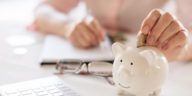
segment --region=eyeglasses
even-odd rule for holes
[[[114,84],[113,83],[110,79],[109,81],[109,77],[112,77],[112,65],[113,61],[104,61],[96,62],[98,61],[94,62],[84,62],[80,60],[76,60],[70,59],[72,60],[59,60],[56,64],[56,68],[59,72],[59,74],[67,73],[71,73],[85,75],[91,75],[104,77],[110,84]]]

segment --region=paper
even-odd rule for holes
[[[40,61],[50,60],[67,59],[79,59],[85,61],[92,61],[109,60],[113,60],[113,55],[110,42],[108,38],[105,38],[105,41],[101,43],[100,44],[98,47],[89,49],[80,49],[76,48],[68,41],[62,38],[56,37],[58,36],[49,35],[45,38],[45,42],[44,47],[42,51],[42,55]]]

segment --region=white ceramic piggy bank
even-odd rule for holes
[[[115,58],[113,66],[113,79],[115,83],[116,86],[122,90],[126,91],[137,96],[151,96],[151,94],[153,94],[157,96],[160,90],[162,85],[166,79],[168,72],[168,63],[164,55],[157,49],[153,47],[146,46],[138,48],[126,48],[125,45],[119,43],[115,43],[112,45],[112,49],[115,56]]]

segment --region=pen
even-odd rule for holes
[[[55,65],[59,63],[60,64],[76,64],[87,63],[89,62],[83,62],[82,60],[74,59],[59,59],[57,60],[43,60],[41,63],[41,65]]]
[[[56,65],[57,63],[64,64],[75,64],[84,63],[97,62],[104,62],[113,63],[113,60],[106,60],[92,61],[84,61],[76,59],[60,59],[56,60],[44,60],[40,62],[40,65],[43,65],[41,66],[46,65]]]
[[[58,60],[44,60],[40,62],[40,65],[56,65],[56,64]]]

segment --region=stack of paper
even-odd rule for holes
[[[50,35],[46,37],[43,50],[42,51],[42,55],[40,61],[40,62],[45,61],[63,59],[79,59],[85,61],[92,61],[109,60],[113,60],[114,57],[111,48],[111,44],[108,38],[106,38],[104,42],[101,43],[98,47],[89,49],[80,49],[76,48],[68,41],[62,38],[57,37],[57,36]]]

